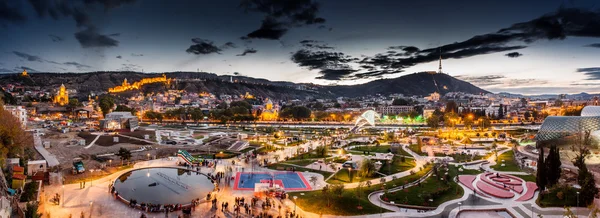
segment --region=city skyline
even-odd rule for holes
[[[443,59],[443,71],[492,92],[506,92],[527,94],[592,93],[600,86],[600,68],[594,58],[600,51],[600,13],[594,1],[537,1],[522,3],[517,1],[481,3],[474,1],[455,3],[440,1],[429,1],[416,3],[348,1],[341,3],[303,0],[293,1],[236,1],[169,3],[165,1],[119,0],[88,0],[80,2],[57,1],[0,1],[0,28],[9,33],[0,36],[0,40],[7,42],[0,45],[0,73],[15,73],[24,68],[32,72],[81,72],[126,70],[150,72],[202,71],[225,75],[241,75],[279,81],[306,82],[321,84],[357,84],[381,78],[392,78],[420,71],[437,71],[440,52]],[[269,7],[258,7],[258,2]]]

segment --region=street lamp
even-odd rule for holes
[[[112,167],[112,159],[110,159],[109,162],[109,167]]]
[[[294,215],[296,215],[296,205],[297,207],[296,201],[298,197],[297,196],[293,196],[294,202]]]
[[[92,216],[92,211],[93,201],[90,201],[89,205],[90,203],[90,213],[89,217],[91,218]]]
[[[148,158],[150,158],[150,154],[148,152],[147,155],[147,160],[151,160]]]
[[[578,209],[579,205],[579,196],[580,192],[578,191],[576,192],[577,196],[577,213],[579,209],[579,207]]]
[[[352,168],[350,167],[348,167],[349,181],[351,183],[352,183],[352,179],[351,172]]]
[[[64,207],[64,201],[65,197],[64,192],[64,187],[66,186],[62,185],[62,202],[59,203],[61,203],[61,207]]]
[[[460,214],[461,208],[462,203],[460,202],[458,202],[459,209],[457,214],[457,218]]]

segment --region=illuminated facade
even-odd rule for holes
[[[161,77],[145,78],[132,84],[131,84],[126,80],[128,79],[124,79],[123,83],[119,86],[113,87],[114,88],[109,88],[109,93],[115,93],[122,92],[139,89],[144,85],[152,83],[160,83],[160,82],[164,83],[168,85],[170,84],[172,79],[168,79],[164,73]]]
[[[265,105],[265,108],[260,115],[260,119],[263,121],[274,121],[278,119],[278,110],[272,106],[274,105],[270,99],[267,99],[267,101]]]
[[[68,92],[65,87],[64,84],[62,84],[54,97],[53,102],[53,103],[57,104],[61,106],[67,105],[69,103],[69,99]]]
[[[21,72],[21,76],[25,76],[24,77],[28,76],[28,74],[26,70],[23,70],[22,74]]]

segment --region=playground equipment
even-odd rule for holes
[[[200,159],[196,158],[191,155],[185,150],[178,150],[177,154],[178,158],[182,159],[185,162],[190,165],[193,165],[193,163],[197,163],[201,161]]]

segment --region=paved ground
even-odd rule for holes
[[[42,197],[44,214],[49,214],[54,217],[67,217],[72,214],[76,218],[83,212],[87,218],[90,214],[94,217],[141,217],[141,211],[129,208],[124,204],[115,200],[108,192],[108,186],[122,171],[88,183],[85,189],[80,189],[78,184],[65,185],[64,187],[57,185],[45,187]],[[534,203],[537,196],[527,202],[516,202],[500,201],[493,199],[483,199],[473,195],[471,191],[461,185],[466,192],[461,198],[443,203],[436,210],[424,212],[395,207],[390,207],[392,212],[356,217],[456,217],[459,211],[459,201],[461,209],[491,210],[504,209],[519,217],[531,217],[531,213],[542,214],[546,217],[562,217],[563,209],[559,208],[548,209],[537,207]],[[271,170],[252,166],[235,158],[235,166],[228,160],[223,160],[214,168],[201,168],[203,173],[226,170],[230,167],[235,170],[253,171],[271,171]],[[232,213],[211,209],[209,203],[203,203],[192,212],[192,217],[233,217]],[[219,202],[225,201],[233,205],[234,198],[243,196],[247,198],[254,193],[250,191],[233,191],[229,188],[225,187],[216,195]],[[297,146],[287,147],[281,151],[257,158],[261,161],[263,158],[272,159],[276,154],[281,157],[294,154],[297,148],[305,148],[318,145],[323,142],[311,142]],[[135,164],[134,169],[146,167],[175,166],[176,158],[146,161]],[[64,203],[60,205],[52,205],[46,200],[51,196],[64,191]],[[409,149],[404,149],[414,157],[417,162],[417,167],[421,167],[424,163],[433,158],[420,156]],[[294,210],[293,204],[290,200],[276,201],[276,205],[282,205],[282,212]],[[306,178],[310,176],[318,176],[319,180],[313,189],[319,189],[326,183],[320,174],[303,173]],[[305,212],[300,208],[295,208],[302,217],[321,217],[317,214]],[[387,181],[394,176],[400,178],[409,175],[409,170],[385,177]],[[582,208],[572,210],[584,218],[588,215],[589,210]],[[373,204],[380,206],[379,197],[370,198]],[[355,188],[359,183],[345,184],[345,188]],[[281,211],[274,208],[268,211],[275,216]],[[153,213],[148,217],[162,217],[166,215]],[[169,217],[177,217],[181,213],[177,212],[169,215]],[[379,178],[372,180],[373,184],[379,184]],[[336,217],[338,216],[324,215],[322,217]],[[222,184],[224,187],[232,184]],[[491,162],[488,166],[496,163]]]

